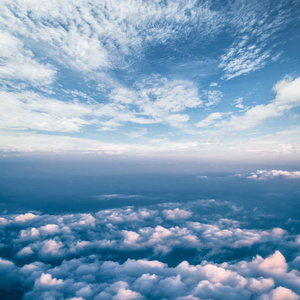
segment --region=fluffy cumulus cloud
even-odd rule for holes
[[[170,203],[158,204],[145,207],[129,207],[101,210],[95,213],[75,214],[41,214],[37,217],[31,213],[19,215],[6,214],[1,216],[1,230],[1,246],[0,273],[5,275],[0,285],[2,295],[12,296],[15,292],[27,299],[218,299],[299,299],[300,270],[296,260],[300,257],[299,248],[299,236],[277,227],[266,230],[246,228],[241,221],[235,220],[238,208],[230,202],[209,199],[182,203]],[[294,253],[293,257],[286,253]]]
[[[281,178],[296,179],[300,179],[300,171],[292,171],[274,170],[266,171],[268,170],[257,170],[257,171],[247,174],[239,174],[238,176],[246,177],[246,178],[254,180],[263,180]]]

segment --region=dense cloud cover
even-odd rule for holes
[[[265,230],[246,228],[245,223],[236,217],[241,213],[241,208],[228,201],[218,201],[211,199],[177,203],[166,203],[143,207],[128,207],[104,210],[94,213],[53,215],[31,212],[17,215],[5,214],[0,217],[1,235],[0,253],[1,294],[13,299],[58,299],[213,299],[299,299],[300,289],[300,236],[278,227]]]

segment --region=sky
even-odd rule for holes
[[[300,300],[300,65],[300,0],[205,1],[79,0],[0,0],[0,296],[8,300],[161,300]]]
[[[0,133],[0,151],[5,154],[27,153],[70,154],[79,153],[156,157],[172,156],[200,159],[251,160],[299,161],[299,117],[300,95],[299,52],[300,42],[299,1],[139,1],[16,1],[2,0],[0,6],[0,82],[1,86]]]

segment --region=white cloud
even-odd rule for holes
[[[299,295],[298,295],[289,289],[285,288],[280,286],[275,289],[271,291],[267,294],[264,294],[258,299],[263,300],[297,300],[299,299]]]
[[[271,61],[271,52],[268,50],[263,50],[263,47],[257,47],[254,43],[246,48],[243,47],[235,46],[229,49],[226,55],[221,56],[221,62],[219,66],[221,68],[225,71],[225,79],[231,79],[238,76],[252,72],[256,70],[260,69],[265,66],[269,58]]]
[[[20,236],[22,239],[26,238],[24,239],[29,239],[33,238],[34,239],[39,237],[40,235],[40,234],[39,230],[34,227],[33,227],[29,229],[22,230],[21,229]]]
[[[18,39],[7,32],[0,31],[0,78],[3,80],[22,81],[30,84],[34,86],[43,86],[51,84],[53,82],[56,71],[54,67],[49,64],[42,64],[35,60],[33,53],[29,50],[24,48],[24,44]]]
[[[126,282],[120,281],[113,284],[108,288],[107,288],[102,292],[99,294],[97,299],[102,299],[123,300],[140,299],[144,299],[144,298],[140,293],[133,291],[129,289],[129,285]]]
[[[278,3],[267,1],[252,1],[251,3],[243,2],[238,5],[237,3],[232,3],[230,9],[230,14],[228,18],[237,29],[234,40],[231,45],[227,50],[220,58],[220,62],[219,66],[224,72],[223,78],[228,80],[238,76],[247,74],[254,71],[262,68],[267,64],[277,60],[281,52],[274,47],[270,47],[270,42],[275,40],[277,32],[279,32],[292,21],[291,13],[293,5],[282,9],[282,5]],[[264,14],[261,14],[260,11],[268,11]]]
[[[121,88],[121,95],[119,89],[113,90],[110,96],[111,102],[101,104],[94,101],[93,103],[85,103],[75,100],[67,102],[43,96],[37,93],[31,92],[0,92],[0,96],[3,100],[1,103],[1,119],[0,126],[6,129],[39,130],[65,132],[79,132],[83,126],[90,125],[98,125],[100,130],[113,130],[128,123],[144,124],[163,123],[176,127],[181,127],[183,123],[187,122],[190,117],[186,114],[179,114],[187,109],[201,106],[202,102],[199,97],[197,88],[193,83],[184,81],[169,81],[165,78],[160,81],[154,82],[148,87],[143,86],[137,91]],[[143,135],[147,132],[143,129],[136,137]]]
[[[244,98],[240,97],[238,98],[234,101],[235,108],[236,107],[241,109],[245,108],[244,107],[243,103],[242,105],[243,99]]]
[[[122,68],[126,66],[125,59],[129,54],[137,57],[143,53],[144,48],[150,43],[163,43],[171,38],[185,37],[195,27],[200,28],[203,37],[215,32],[220,27],[220,23],[215,20],[219,18],[217,12],[210,10],[207,5],[197,5],[197,1],[174,3],[170,2],[163,4],[157,1],[151,2],[137,1],[131,2],[121,1],[106,1],[99,3],[87,3],[79,0],[75,2],[67,1],[62,4],[58,1],[48,2],[26,2],[22,1],[14,3],[4,1],[0,18],[3,27],[8,31],[16,35],[31,37],[32,42],[36,44],[39,51],[43,53],[43,47],[48,50],[48,55],[61,63],[82,71],[88,71],[103,70],[109,68]],[[77,24],[80,19],[80,26]]]
[[[266,270],[267,272],[274,273],[283,273],[287,272],[288,266],[287,262],[286,262],[285,258],[279,251],[275,251],[275,253],[263,260],[262,261],[259,257],[257,258],[258,264],[258,268],[262,270]]]
[[[41,254],[45,256],[49,255],[50,256],[56,256],[60,254],[63,247],[63,245],[61,241],[57,241],[53,239],[51,239],[45,241],[43,246],[41,250]]]
[[[207,117],[201,121],[195,124],[198,127],[208,127],[216,123],[218,119],[219,120],[221,119],[225,116],[229,114],[227,113],[213,112],[215,113],[212,113]]]
[[[192,216],[192,212],[177,208],[173,209],[175,210],[164,210],[163,212],[167,220],[171,220],[184,219],[190,218]]]
[[[31,213],[24,213],[26,214],[22,214],[15,217],[15,221],[21,223],[34,220],[34,219],[38,218],[38,216]]]
[[[42,234],[47,235],[53,235],[58,233],[59,231],[59,226],[55,224],[48,224],[39,228],[40,232],[42,232]]]
[[[249,179],[258,180],[264,180],[277,178],[281,178],[296,179],[300,179],[300,171],[293,171],[273,170],[269,170],[271,171],[263,170],[258,170],[249,174],[241,174],[241,176],[243,176]]]
[[[181,74],[167,78],[141,74],[136,70],[131,69],[132,64],[137,65],[147,55],[149,48],[158,45],[169,46],[168,42],[187,39],[197,31],[197,43],[204,40],[209,42],[211,38],[225,28],[225,24],[230,26],[229,31],[238,29],[237,40],[223,56],[221,62],[226,78],[249,72],[268,62],[275,54],[273,50],[269,53],[263,41],[272,36],[285,24],[286,14],[280,14],[279,7],[271,5],[271,12],[263,16],[257,14],[258,3],[250,4],[242,3],[240,8],[230,3],[220,10],[212,7],[209,3],[196,1],[163,2],[159,1],[106,1],[90,3],[81,0],[60,2],[56,1],[19,1],[13,2],[6,0],[1,3],[0,18],[3,45],[0,54],[4,58],[0,70],[0,76],[11,82],[8,89],[1,92],[0,126],[6,130],[1,149],[5,151],[80,151],[108,153],[155,154],[171,150],[177,154],[205,156],[210,153],[224,153],[222,147],[211,150],[219,140],[199,143],[192,134],[177,143],[152,139],[159,142],[156,147],[149,145],[146,127],[128,134],[127,129],[118,132],[118,139],[123,134],[135,139],[141,138],[146,144],[138,145],[98,142],[105,134],[99,133],[99,140],[79,139],[69,137],[40,135],[32,131],[75,133],[83,137],[85,128],[89,134],[96,128],[100,131],[117,131],[120,127],[135,124],[139,127],[150,124],[162,124],[181,129],[187,134],[197,130],[189,128],[190,110],[196,113],[200,106],[211,106],[221,100],[222,93],[213,89],[219,84],[212,82],[205,96],[205,104],[200,97],[197,84],[190,80],[193,76],[186,77]],[[221,122],[221,126],[237,129],[251,129],[269,117],[281,115],[298,104],[282,100],[280,105],[276,102],[250,109],[242,116],[234,116],[227,122]],[[97,85],[101,90],[88,95],[79,90],[70,91],[64,86],[66,70],[83,82],[77,89],[86,84],[85,88]],[[207,127],[216,123],[222,117],[216,113],[195,125],[199,127]],[[50,97],[23,89],[25,85],[13,86],[14,80],[24,82],[48,94],[52,93]],[[113,70],[120,70],[128,75],[127,86],[120,83],[117,78],[126,78]],[[55,80],[61,80],[51,91],[48,86]],[[283,86],[278,86],[278,97],[285,92]],[[194,64],[193,59],[187,63],[182,62],[183,67]],[[65,100],[66,94],[75,98],[70,101]],[[205,64],[194,63],[198,67]],[[289,147],[289,142],[281,147]],[[130,82],[136,82],[130,88]],[[243,104],[237,103],[240,109]],[[65,94],[60,96],[63,90]]]
[[[56,131],[67,132],[78,131],[83,125],[92,123],[83,119],[85,115],[92,114],[91,110],[92,108],[87,105],[74,102],[65,102],[54,99],[44,97],[36,93],[30,92],[13,93],[11,92],[0,92],[0,96],[3,100],[1,103],[1,121],[0,125],[2,128],[13,129],[28,129],[50,131]]]
[[[208,101],[204,104],[208,107],[216,104],[219,103],[223,95],[224,94],[220,91],[214,90],[209,90],[208,92],[207,90],[206,96]]]
[[[297,236],[278,227],[268,230],[242,228],[246,223],[242,223],[228,217],[235,216],[232,203],[212,199],[177,203],[165,203],[143,207],[129,207],[102,210],[96,213],[86,214],[44,214],[28,223],[13,227],[4,235],[4,227],[0,232],[0,243],[6,242],[11,248],[10,261],[6,258],[0,259],[0,274],[4,274],[2,282],[5,286],[25,288],[23,299],[70,299],[76,297],[99,299],[160,299],[212,299],[280,299],[284,297],[292,300],[299,292],[300,272],[292,267],[297,267],[297,259],[293,261],[287,259],[282,253],[286,252],[298,256]],[[30,232],[33,228],[38,227],[41,232],[57,234],[55,238],[49,240],[47,234],[40,234],[36,240],[31,240],[21,232]],[[230,212],[227,218],[218,215],[204,214],[206,210],[219,208],[221,212],[227,207]],[[120,257],[127,257],[133,253],[144,259],[130,259],[118,261]],[[167,264],[177,252],[181,254],[175,265]],[[233,252],[244,253],[243,258],[236,258]],[[5,214],[8,221],[15,219],[15,215]],[[232,260],[226,261],[226,253],[235,258]],[[196,251],[197,256],[186,254],[190,251]],[[172,223],[165,219],[171,214]],[[260,255],[252,257],[253,250]],[[196,263],[186,261],[185,257],[190,260]]]
[[[6,218],[2,217],[0,217],[0,225],[4,226],[9,224],[9,222]]]
[[[31,247],[28,246],[23,248],[17,253],[17,255],[22,257],[23,256],[28,256],[33,254],[34,253],[31,248]]]
[[[220,158],[238,161],[236,160],[256,161],[260,159],[267,161],[273,161],[278,158],[282,161],[295,161],[300,158],[299,127],[294,126],[277,132],[256,137],[239,139],[232,136],[232,132],[224,131],[219,131],[214,135],[202,138],[197,141],[177,141],[160,140],[156,143],[142,144],[135,144],[104,142],[92,139],[75,137],[71,137],[64,135],[50,135],[17,131],[13,133],[5,131],[0,131],[0,149],[4,152],[18,152],[33,153],[37,152],[50,153],[87,153],[128,155],[135,155],[139,157],[146,156],[151,157],[154,155],[165,159],[175,157],[180,158],[180,162],[185,163],[186,158],[193,159],[215,159],[216,155]]]
[[[51,274],[48,274],[42,273],[41,277],[38,279],[36,281],[35,285],[37,286],[41,285],[42,286],[54,286],[61,285],[63,282],[63,280],[54,278],[52,278]]]
[[[256,127],[262,124],[266,120],[270,118],[277,117],[282,115],[294,107],[300,106],[300,77],[295,79],[287,78],[289,79],[284,79],[279,82],[274,86],[274,90],[276,93],[276,97],[271,101],[267,104],[260,104],[248,109],[244,114],[238,116],[234,115],[231,117],[229,121],[223,121],[217,125],[220,127],[229,127],[235,130],[248,130]]]
[[[178,114],[188,109],[202,106],[202,101],[199,96],[197,86],[191,82],[180,80],[174,80],[170,81],[166,78],[158,78],[153,77],[148,79],[147,81],[136,83],[136,90],[121,88],[112,90],[110,97],[115,103],[121,103],[125,105],[131,105],[132,108],[136,107],[139,112],[137,115],[145,117],[144,123],[166,123],[179,128],[183,123],[188,121],[189,117],[187,114]]]

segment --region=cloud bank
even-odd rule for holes
[[[3,295],[12,295],[12,290],[27,299],[179,299],[299,299],[300,288],[299,237],[281,228],[262,230],[245,228],[240,221],[234,220],[240,209],[229,202],[211,199],[180,203],[167,203],[141,207],[131,207],[103,210],[96,213],[49,215],[31,212],[19,215],[6,214],[1,217],[1,233],[7,232],[1,239],[0,273],[4,275],[0,286]],[[219,207],[224,212],[223,216],[210,213]],[[234,255],[230,257],[229,253],[244,253],[239,259]],[[287,260],[284,253],[295,253]],[[267,250],[265,244],[271,245]]]

